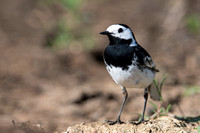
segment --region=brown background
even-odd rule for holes
[[[193,86],[200,86],[200,72],[199,68],[200,62],[200,30],[198,26],[194,30],[191,26],[191,16],[195,16],[195,20],[200,26],[200,2],[197,0],[170,0],[166,1],[152,0],[147,1],[143,0],[125,0],[127,1],[113,0],[108,1],[90,0],[82,1],[78,9],[78,19],[72,15],[71,10],[63,6],[59,1],[55,2],[50,2],[38,0],[1,0],[0,5],[0,129],[7,131],[12,127],[12,120],[19,122],[29,122],[41,124],[44,128],[52,131],[57,130],[61,131],[74,124],[84,122],[111,120],[116,118],[123,97],[119,86],[114,83],[106,71],[102,58],[103,50],[108,43],[108,39],[98,34],[103,31],[110,25],[114,23],[125,23],[131,27],[139,44],[143,46],[152,56],[160,71],[157,75],[158,81],[161,81],[163,76],[167,73],[168,77],[163,89],[163,96],[166,102],[173,105],[170,112],[178,116],[183,116],[195,117],[200,115],[200,110],[199,105],[200,97],[199,93],[185,96],[184,93],[187,88]],[[129,94],[129,98],[122,115],[122,120],[128,121],[138,119],[138,113],[142,113],[143,105],[143,89],[128,89]],[[57,25],[60,19],[69,26],[73,27],[69,34],[74,36],[72,41],[66,42],[66,46],[57,49],[47,46],[49,42],[57,35]],[[146,114],[150,116],[152,113],[152,105],[148,102]],[[87,47],[87,42],[92,45]],[[84,38],[85,44],[81,38]]]

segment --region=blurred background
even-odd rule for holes
[[[110,25],[116,23],[123,23],[129,25],[132,29],[139,44],[147,50],[151,55],[160,71],[156,77],[159,83],[165,74],[169,74],[163,88],[163,97],[168,104],[173,104],[170,112],[177,116],[184,117],[195,117],[200,115],[199,100],[200,102],[200,72],[199,68],[200,64],[200,2],[197,0],[170,0],[166,1],[152,0],[128,0],[124,1],[116,0],[31,0],[1,0],[0,9],[0,130],[12,128],[12,120],[23,122],[29,121],[34,123],[38,123],[47,129],[52,131],[59,130],[65,130],[69,126],[78,123],[96,121],[112,120],[116,119],[121,103],[123,96],[120,88],[110,77],[105,68],[102,58],[103,51],[109,42],[105,36],[99,35],[99,32],[103,31]],[[139,118],[138,113],[142,113],[144,99],[143,98],[143,89],[128,89],[129,94],[129,98],[122,115],[122,121],[136,120]],[[152,105],[148,102],[146,115],[152,115]]]

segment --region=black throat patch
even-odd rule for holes
[[[123,39],[116,37],[114,37],[110,35],[108,35],[108,36],[110,43],[109,45],[113,45],[122,44],[120,45],[127,44],[131,44],[131,43],[133,40],[131,38],[126,40],[127,39]]]
[[[132,64],[133,55],[134,51],[134,47],[130,47],[129,45],[131,45],[127,43],[125,44],[120,44],[108,45],[104,51],[104,59],[107,65],[108,64],[110,66],[121,67],[123,71],[124,70],[128,70],[129,67],[128,66]]]

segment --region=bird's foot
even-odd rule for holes
[[[131,124],[138,125],[144,122],[146,122],[146,120],[142,119],[137,122],[133,121],[129,122]]]
[[[120,120],[113,121],[107,120],[105,121],[110,125],[119,124],[121,124],[126,123]]]

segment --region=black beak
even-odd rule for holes
[[[104,31],[99,33],[103,35],[107,35],[112,34],[107,31]]]

